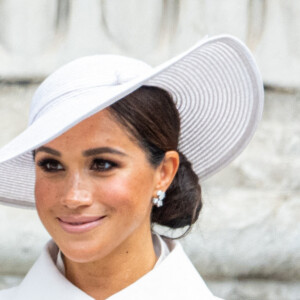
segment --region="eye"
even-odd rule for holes
[[[64,170],[64,169],[60,162],[54,159],[43,159],[39,161],[38,161],[37,165],[42,168],[45,172],[56,172]]]
[[[117,164],[111,161],[102,159],[94,159],[92,163],[91,168],[92,170],[100,172],[107,171],[108,171],[118,166]]]

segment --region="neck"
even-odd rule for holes
[[[148,234],[144,235],[137,234],[137,239],[134,233],[112,252],[99,260],[85,263],[79,263],[69,260],[66,256],[64,259],[67,279],[73,283],[76,286],[95,299],[100,300],[105,299],[130,285],[136,281],[141,277],[153,269],[157,259],[155,254],[152,239],[151,232],[150,229]]]

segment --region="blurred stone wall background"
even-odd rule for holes
[[[0,0],[0,145],[3,145],[25,128],[31,96],[38,84],[47,74],[61,65],[79,56],[100,53],[112,53],[133,56],[155,65],[191,46],[205,35],[228,33],[238,36],[251,48],[260,67],[265,84],[266,98],[264,115],[256,135],[244,153],[228,167],[213,178],[203,183],[205,205],[199,222],[192,232],[182,243],[198,269],[216,295],[231,300],[247,299],[256,300],[300,300],[300,176],[300,1],[290,0],[74,0]],[[0,289],[17,284],[28,270],[49,238],[39,221],[35,211],[17,209],[0,205]]]

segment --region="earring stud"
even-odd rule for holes
[[[163,201],[165,197],[165,192],[161,190],[158,190],[157,193],[157,197],[153,197],[152,201],[155,206],[158,207],[164,206],[163,205]]]

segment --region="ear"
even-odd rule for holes
[[[177,172],[179,165],[180,161],[178,152],[176,151],[167,151],[163,160],[157,169],[157,173],[156,190],[159,190],[166,191],[172,182]]]

